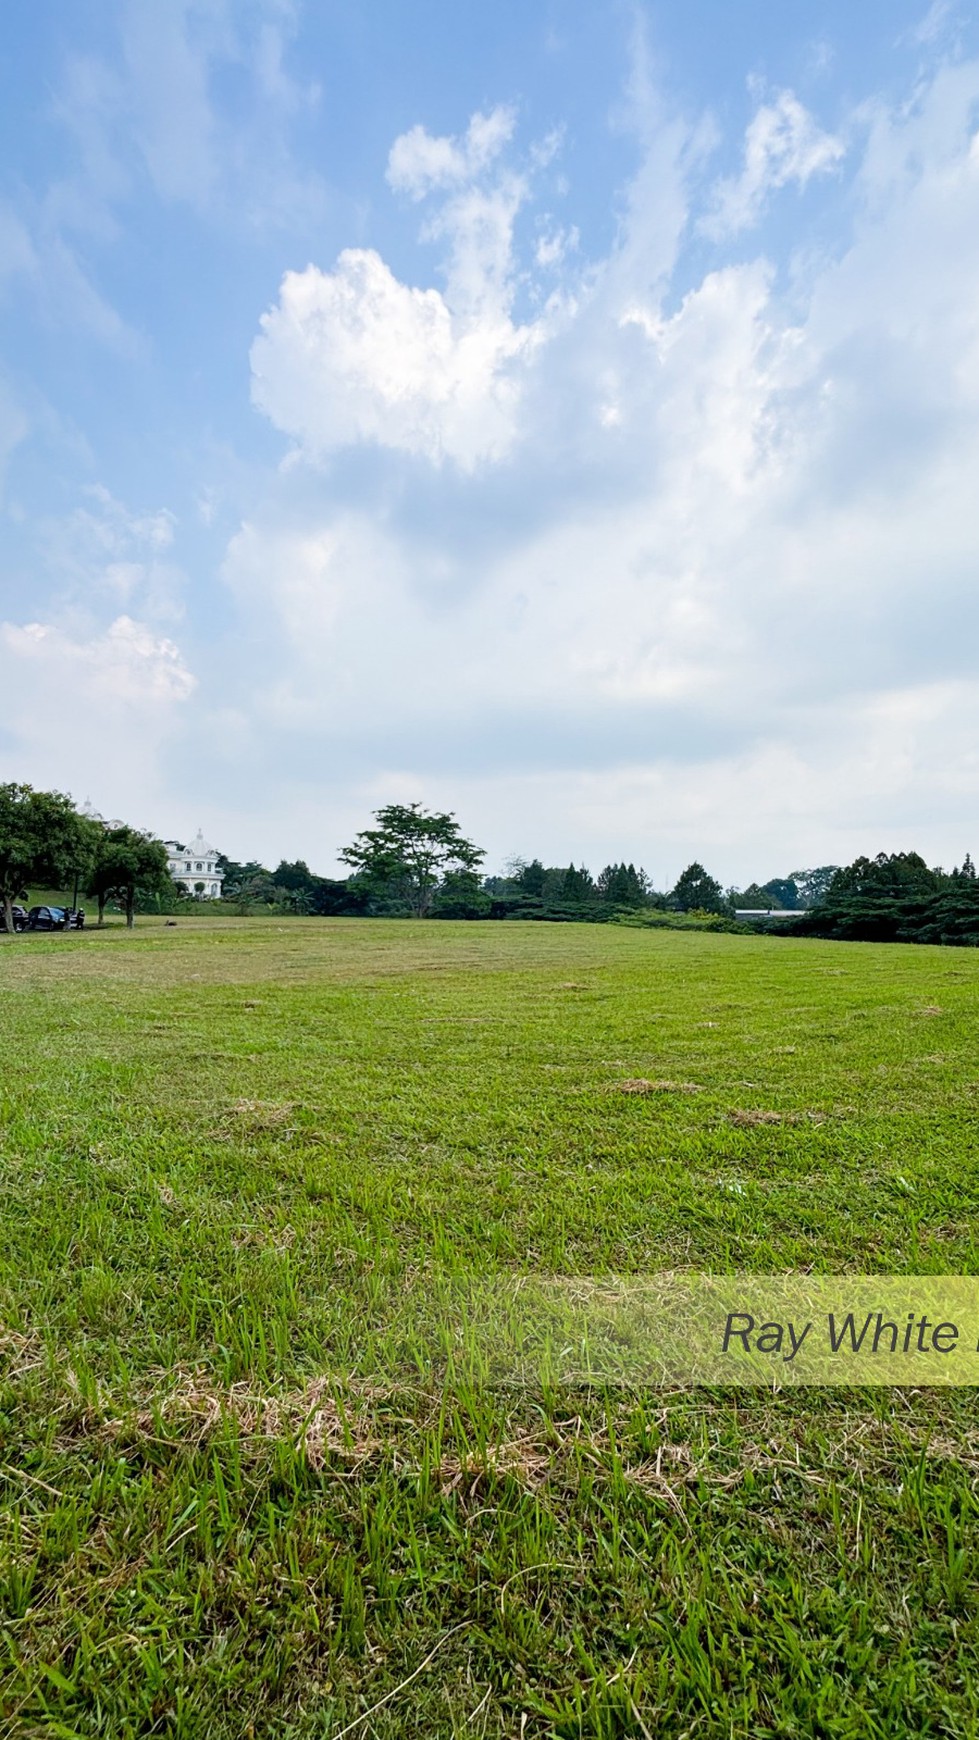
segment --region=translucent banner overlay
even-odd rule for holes
[[[424,1303],[406,1298],[399,1326],[416,1364],[425,1348],[446,1372],[475,1382],[574,1383],[633,1386],[908,1386],[979,1386],[979,1278],[957,1276],[659,1275],[632,1278],[500,1277],[435,1282]]]

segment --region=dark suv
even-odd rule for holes
[[[47,930],[79,929],[84,927],[85,914],[83,909],[69,909],[56,906],[41,905],[32,907],[26,919],[26,930]]]
[[[28,915],[27,910],[22,906],[15,903],[12,908],[13,924],[14,931],[23,931],[27,925]],[[0,903],[0,932],[6,932],[6,915],[4,907]]]

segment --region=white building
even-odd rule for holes
[[[165,841],[168,857],[168,867],[172,878],[190,894],[205,898],[220,898],[224,873],[217,865],[218,850],[206,842],[199,829],[195,840],[185,847],[176,841]]]

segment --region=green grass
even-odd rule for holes
[[[447,1273],[642,1273],[663,1268],[978,1273],[979,960],[972,953],[584,926],[200,919],[193,926],[0,939],[0,1709],[16,1735],[228,1737],[447,1736],[975,1736],[979,1731],[976,1600],[978,1437],[974,1392],[597,1392],[446,1384],[421,1341],[399,1374],[371,1363],[372,1334]],[[698,1091],[615,1092],[631,1077]]]

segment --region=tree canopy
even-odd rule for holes
[[[462,835],[452,812],[426,812],[418,802],[407,805],[391,804],[375,812],[376,828],[362,831],[338,856],[354,869],[356,881],[381,900],[403,905],[415,917],[426,917],[431,910],[439,887],[448,872],[475,872],[486,854]]]
[[[721,913],[726,912],[728,908],[721,886],[698,861],[694,861],[680,876],[669,896],[669,904],[675,910],[683,912],[701,911]]]
[[[70,797],[62,793],[38,791],[26,784],[10,782],[0,785],[0,894],[8,933],[13,933],[13,903],[25,895],[30,884],[67,881],[76,874],[86,872],[94,854],[99,828],[78,814]]]
[[[116,899],[123,905],[128,929],[133,926],[137,893],[164,893],[172,887],[166,847],[162,843],[128,826],[103,830],[96,843],[94,856],[87,883],[87,893],[97,898],[99,927],[104,923],[104,911],[107,900]]]

